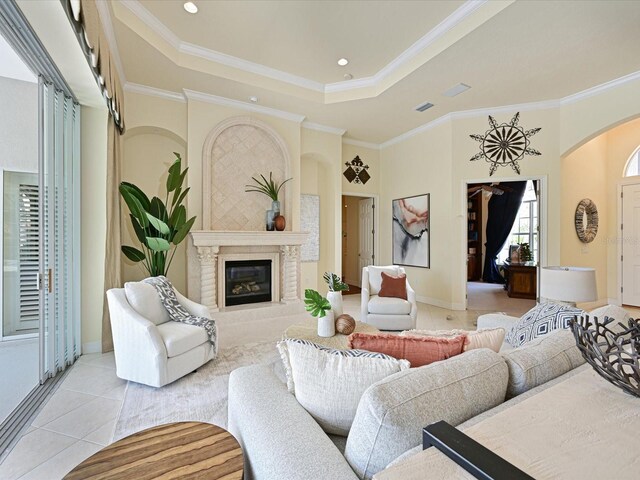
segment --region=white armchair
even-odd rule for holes
[[[116,367],[116,374],[120,378],[155,387],[160,387],[172,382],[193,371],[215,357],[217,352],[211,344],[204,328],[170,320],[156,293],[154,287],[140,282],[135,284],[139,293],[132,297],[131,290],[123,288],[108,290],[107,294],[113,338]],[[178,301],[193,315],[211,318],[208,308],[189,300],[176,291]]]
[[[416,328],[417,310],[416,295],[409,283],[408,278],[406,283],[407,295],[407,300],[390,297],[379,297],[378,294],[380,290],[382,281],[381,272],[396,276],[405,273],[404,267],[388,266],[382,267],[370,266],[363,268],[362,277],[361,310],[361,321],[372,325],[382,330],[404,330]]]

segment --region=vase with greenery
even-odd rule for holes
[[[187,220],[186,208],[183,203],[190,189],[183,187],[188,168],[182,170],[180,154],[174,152],[176,159],[169,169],[166,184],[166,195],[164,203],[159,197],[149,198],[139,187],[127,182],[122,182],[119,187],[120,193],[130,212],[129,216],[137,239],[140,243],[140,248],[129,246],[122,246],[121,250],[126,257],[133,262],[141,264],[144,270],[151,276],[167,275],[178,245],[184,240],[195,222],[196,216]]]
[[[328,300],[315,290],[311,289],[305,289],[305,309],[314,317],[318,317],[318,335],[322,337],[331,337],[335,335],[335,330],[334,313],[331,309],[331,305]]]
[[[273,180],[272,171],[269,175],[268,181],[265,176],[261,174],[260,178],[252,177],[252,179],[256,184],[251,185],[245,185],[245,192],[255,192],[264,194],[272,200],[272,208],[273,214],[271,215],[267,212],[267,230],[273,230],[269,224],[269,216],[274,218],[280,215],[280,208],[279,193],[284,184],[293,179],[291,178],[287,179],[280,183]]]
[[[341,278],[336,274],[332,272],[324,272],[323,278],[328,286],[327,298],[331,306],[331,308],[336,318],[343,314],[342,291],[349,291],[349,286],[341,280]]]
[[[519,258],[522,263],[533,261],[533,255],[531,251],[529,243],[525,242],[523,243],[519,243]]]

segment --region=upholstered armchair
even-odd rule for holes
[[[200,367],[216,356],[218,350],[210,342],[204,328],[179,322],[171,321],[153,286],[140,282],[128,282],[124,288],[107,290],[107,295],[112,329],[117,377],[155,387],[160,387],[176,380]],[[208,308],[188,299],[176,291],[177,300],[192,315],[211,318]]]
[[[371,266],[363,268],[362,277],[361,310],[361,321],[372,325],[382,330],[404,330],[416,328],[417,308],[415,291],[411,287],[408,280],[406,281],[407,299],[388,297],[382,297],[378,296],[382,283],[382,272],[396,276],[406,273],[404,268],[395,266]]]

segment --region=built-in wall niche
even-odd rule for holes
[[[261,174],[268,178],[271,171],[275,181],[281,182],[290,177],[290,157],[285,143],[278,133],[265,123],[249,117],[234,117],[223,122],[214,128],[207,137],[203,152],[203,229],[215,231],[265,231],[265,211],[271,208],[271,200],[264,195],[245,191],[247,185],[252,183],[251,177],[257,177]],[[291,195],[287,192],[291,185],[287,184],[280,192],[281,212],[290,221],[291,203]],[[288,230],[292,222],[287,221]]]

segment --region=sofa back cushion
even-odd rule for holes
[[[344,456],[360,478],[369,479],[384,468],[394,459],[407,450],[421,444],[423,427],[441,420],[457,425],[504,402],[508,378],[508,369],[503,359],[497,354],[487,349],[479,349],[467,352],[447,360],[394,374],[372,385],[361,398],[347,441]]]
[[[502,353],[509,370],[509,379],[507,391],[507,398],[512,398],[555,378],[585,363],[584,359],[577,346],[572,332],[567,330],[559,330],[532,341],[521,347]]]
[[[565,329],[569,328],[569,321],[578,316],[585,314],[586,312],[578,308],[551,302],[538,304],[522,316],[520,319],[506,335],[505,339],[512,347],[518,347],[523,345],[554,330]]]
[[[170,320],[169,314],[162,303],[155,287],[145,282],[126,282],[124,286],[127,301],[136,312],[156,325],[162,324]]]
[[[348,434],[362,394],[374,383],[388,376],[409,368],[409,362],[393,358],[383,354],[359,350],[338,350],[324,347],[308,341],[299,339],[286,339],[277,344],[287,376],[287,384],[289,391],[295,395],[298,402],[318,423],[326,433],[345,436]]]
[[[349,335],[349,348],[364,350],[383,353],[395,358],[408,360],[412,367],[419,367],[458,355],[462,352],[466,336],[465,334],[449,337],[419,336],[402,336],[390,333],[356,333]]]
[[[368,273],[369,293],[372,295],[378,295],[382,286],[382,272],[389,274],[387,275],[397,276],[401,273],[405,273],[400,271],[399,267],[395,266],[368,266]]]

